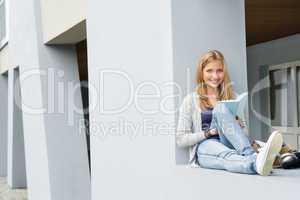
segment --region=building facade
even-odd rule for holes
[[[173,0],[130,1],[68,0],[0,0],[0,49],[0,93],[2,101],[0,105],[0,176],[7,176],[8,183],[13,188],[28,187],[28,200],[139,199],[180,199],[187,197],[197,196],[199,185],[186,185],[185,181],[196,182],[187,166],[188,150],[176,148],[174,136],[177,118],[177,110],[184,96],[194,90],[194,77],[196,63],[200,55],[210,49],[218,49],[225,55],[235,91],[239,93],[248,91],[248,76],[246,44],[245,19],[245,2],[241,0],[191,0],[187,1]],[[264,122],[255,119],[255,113],[251,112],[250,129]],[[249,137],[260,139],[264,136],[254,134]],[[257,80],[251,79],[251,89]],[[291,140],[295,140],[300,142],[297,134]]]

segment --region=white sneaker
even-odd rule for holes
[[[277,154],[280,152],[282,146],[283,140],[282,136],[280,132],[276,130],[277,131],[273,131],[268,140],[264,146],[260,151],[257,156],[256,161],[256,165],[257,173],[263,176],[266,176],[270,174],[272,170],[273,163]]]

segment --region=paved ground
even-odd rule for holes
[[[5,178],[0,177],[0,200],[27,200],[27,194],[26,190],[22,189],[14,190],[9,189],[8,184],[7,186]]]

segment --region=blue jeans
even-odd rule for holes
[[[200,142],[197,149],[197,153],[198,161],[201,167],[215,169],[219,169],[226,170],[232,172],[250,174],[256,174],[256,167],[255,163],[256,159],[256,154],[251,145],[249,139],[240,126],[237,122],[234,115],[227,109],[227,107],[221,104],[217,104],[217,105],[213,110],[212,122],[211,123],[210,128],[217,128],[219,135],[219,139],[215,138],[211,138],[204,140]]]

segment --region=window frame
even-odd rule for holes
[[[5,3],[5,19],[6,33],[5,37],[1,40],[0,41],[0,51],[7,45],[9,38],[9,24],[8,26],[9,20],[8,21],[9,17],[9,8],[8,10],[9,5],[9,1],[7,0],[0,0],[0,5],[4,3]]]

